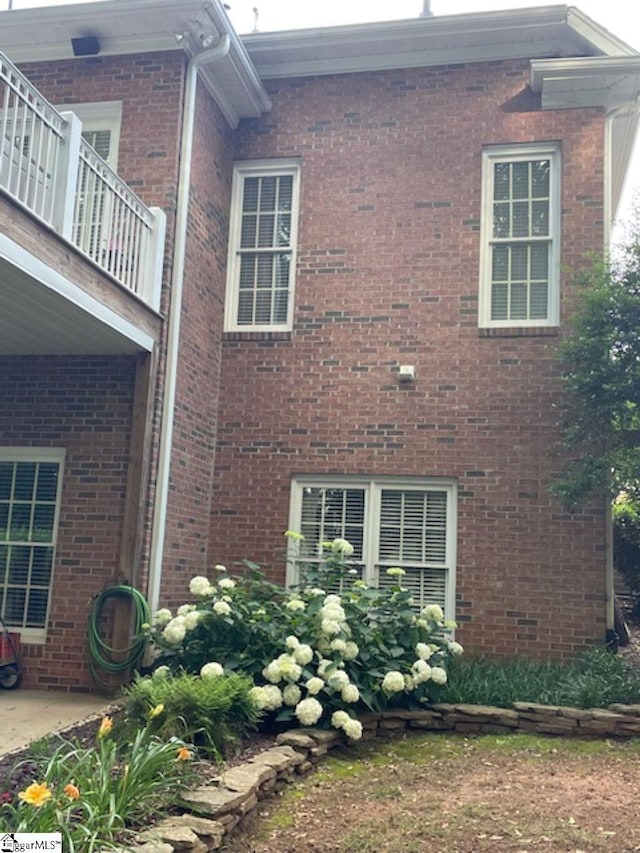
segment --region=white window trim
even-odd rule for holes
[[[479,328],[548,327],[558,326],[560,321],[560,264],[561,216],[561,155],[559,143],[541,143],[492,146],[482,151],[482,195],[479,306]],[[520,162],[538,158],[549,158],[551,162],[550,177],[550,204],[549,208],[551,248],[549,270],[548,315],[546,319],[521,320],[517,319],[491,320],[492,239],[494,163],[499,162]]]
[[[224,332],[268,332],[291,331],[293,323],[299,216],[300,210],[300,163],[298,159],[264,159],[258,160],[236,162],[234,167],[230,211],[230,218],[224,322]],[[270,175],[289,175],[293,176],[291,223],[291,261],[289,273],[289,293],[286,322],[281,324],[237,324],[239,286],[239,273],[240,255],[239,251],[244,183],[246,177],[261,177]]]
[[[105,101],[103,102],[91,102],[67,104],[55,106],[59,112],[68,111],[75,113],[82,123],[82,131],[102,131],[107,130],[111,131],[109,164],[113,171],[117,171],[122,117],[122,101]]]
[[[53,551],[51,576],[47,609],[44,628],[35,628],[9,627],[20,634],[20,642],[26,644],[45,644],[53,594],[59,521],[61,506],[62,488],[66,450],[61,448],[17,447],[6,447],[0,446],[0,462],[54,462],[59,464],[59,473],[57,487],[55,512],[54,512],[52,545]]]
[[[323,488],[349,488],[362,487],[365,492],[365,512],[362,562],[365,568],[363,579],[372,586],[378,586],[376,566],[377,548],[376,544],[381,501],[381,492],[385,489],[395,489],[421,491],[436,490],[445,492],[447,497],[447,520],[445,554],[445,563],[433,567],[446,571],[445,596],[446,619],[455,620],[456,565],[457,555],[457,484],[453,479],[439,478],[420,478],[383,476],[375,477],[331,475],[324,476],[300,475],[292,478],[290,497],[289,529],[299,532],[302,507],[302,492],[304,487]],[[288,587],[299,582],[294,560],[296,543],[289,540],[286,574],[286,583]]]

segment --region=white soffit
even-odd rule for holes
[[[204,66],[201,75],[229,121],[234,126],[242,117],[257,117],[270,108],[271,104],[255,69],[219,0],[107,0],[100,2],[0,11],[0,48],[14,63],[74,59],[70,38],[95,36],[100,42],[100,54],[89,59],[97,61],[106,56],[172,51],[191,55],[213,45],[226,33],[230,36],[230,49],[227,55],[210,67]],[[176,35],[185,37],[178,43]]]
[[[543,109],[561,109],[575,107],[601,107],[607,110],[634,104],[640,96],[640,55],[636,54],[631,56],[536,60],[531,61],[531,86],[534,91],[541,93],[542,105]]]
[[[261,77],[265,79],[353,72],[519,58],[609,55],[633,55],[636,51],[575,8],[564,4],[524,9],[429,17],[397,21],[247,35],[242,39]]]

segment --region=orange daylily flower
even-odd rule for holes
[[[80,792],[77,786],[72,783],[68,783],[64,788],[63,791],[70,799],[75,800],[79,799],[80,795]]]
[[[181,761],[185,761],[193,759],[193,755],[192,751],[185,746],[183,746],[178,749],[177,756],[177,760]]]
[[[52,797],[52,793],[47,784],[45,783],[40,783],[34,782],[18,794],[19,799],[27,803],[36,807],[41,807],[46,801]]]
[[[103,738],[107,736],[111,731],[113,726],[113,722],[111,716],[105,716],[102,721],[99,728],[98,733],[98,737]]]

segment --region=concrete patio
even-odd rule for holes
[[[13,691],[0,690],[0,756],[26,746],[31,742],[51,733],[58,731],[83,720],[112,706],[112,701],[102,696],[87,694],[17,689]]]

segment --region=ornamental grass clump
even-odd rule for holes
[[[390,708],[418,708],[437,699],[446,679],[449,662],[462,653],[462,647],[450,638],[456,623],[446,621],[440,605],[431,603],[418,609],[402,583],[405,572],[400,566],[388,569],[389,583],[382,589],[367,586],[349,561],[354,549],[344,538],[324,543],[322,561],[302,568],[300,585],[288,591],[266,580],[256,564],[248,563],[246,577],[230,578],[224,566],[215,566],[215,577],[194,576],[189,587],[193,600],[174,612],[159,610],[149,636],[159,651],[158,663],[169,671],[197,673],[220,666],[226,675],[239,672],[252,678],[251,700],[257,710],[276,722],[298,722],[301,726],[326,725],[343,730],[349,739],[358,739],[363,729],[357,719],[359,711]],[[299,534],[287,534],[300,541]]]
[[[117,740],[112,737],[112,719],[106,716],[100,724],[94,745],[88,746],[62,739],[58,747],[48,756],[28,763],[33,780],[0,806],[0,832],[36,833],[61,832],[64,851],[90,853],[124,842],[131,831],[146,825],[176,798],[177,794],[191,783],[193,776],[190,767],[195,754],[187,745],[178,739],[163,740],[153,735],[150,724],[137,729],[131,740]],[[160,717],[164,710],[159,710],[155,716]],[[20,774],[21,768],[19,764],[15,771]]]

